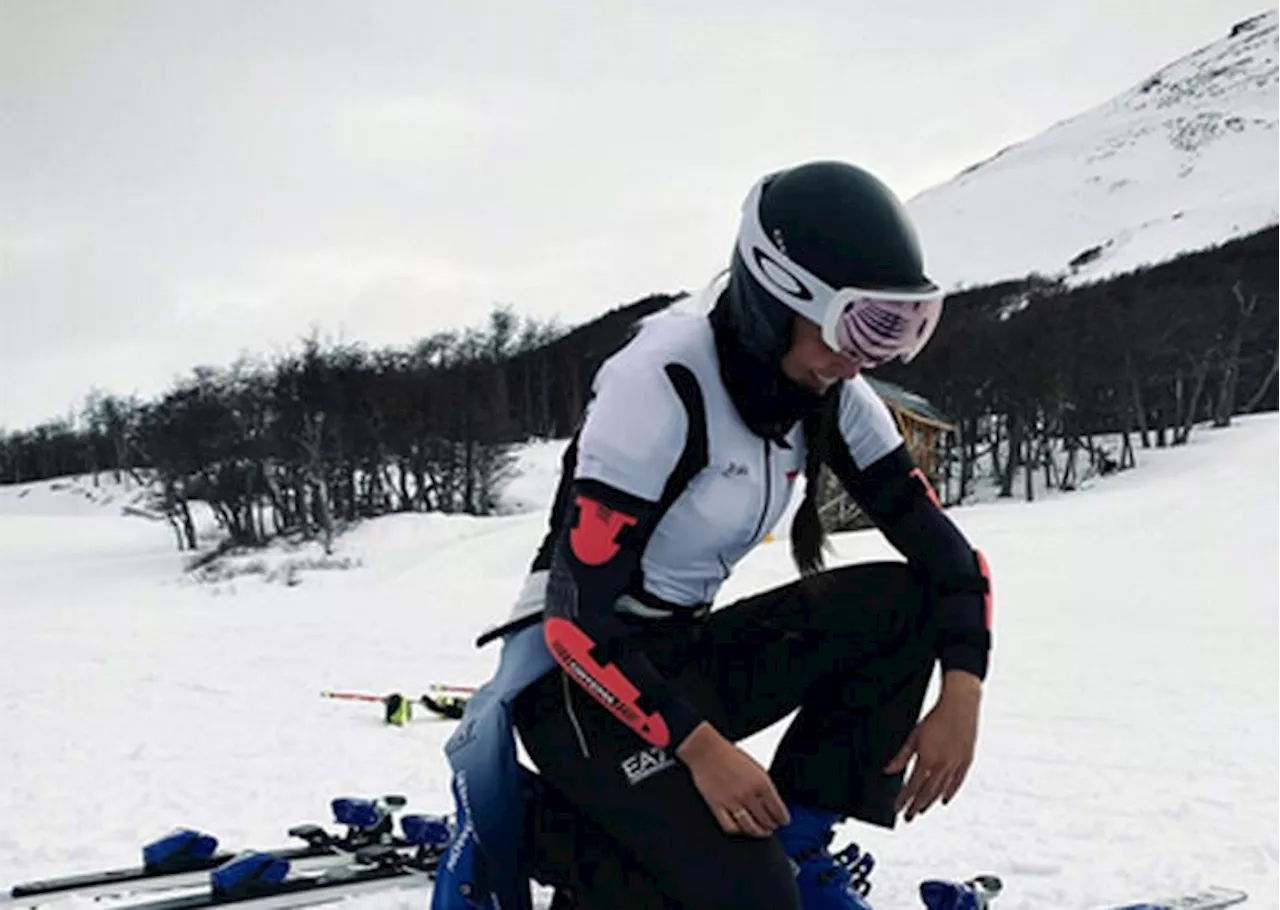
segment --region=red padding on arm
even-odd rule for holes
[[[550,652],[572,678],[616,717],[626,724],[651,745],[664,748],[669,745],[670,735],[665,720],[656,713],[647,716],[635,704],[640,692],[615,664],[600,665],[590,655],[595,643],[587,634],[570,621],[559,617],[550,617],[544,620],[544,637]]]
[[[909,472],[909,476],[915,478],[920,483],[928,497],[935,507],[942,509],[942,504],[934,489],[921,469],[918,466]]]
[[[984,621],[987,629],[991,630],[993,609],[992,602],[992,593],[991,576],[988,564],[985,557],[981,551],[974,550],[980,574],[986,580],[987,588],[984,597]]]

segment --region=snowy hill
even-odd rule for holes
[[[212,585],[179,581],[182,560],[164,523],[123,515],[118,507],[46,484],[8,490],[0,498],[0,835],[0,883],[136,861],[138,845],[183,823],[211,830],[229,847],[281,845],[287,825],[323,819],[331,796],[403,792],[416,812],[447,810],[447,774],[440,747],[454,725],[421,717],[402,729],[382,725],[378,706],[322,700],[322,689],[418,692],[434,681],[473,683],[490,673],[497,652],[471,648],[474,634],[505,615],[546,524],[545,508],[493,519],[409,514],[368,522],[339,541],[351,569],[309,574],[296,588],[250,577]],[[1277,910],[1280,785],[1276,552],[1280,420],[1272,414],[1243,418],[1228,430],[1196,432],[1187,447],[1143,453],[1143,467],[1030,507],[1020,502],[966,506],[950,514],[989,555],[995,578],[997,644],[976,765],[958,801],[892,833],[847,824],[836,845],[854,838],[880,856],[873,897],[884,910],[915,908],[914,884],[926,876],[996,872],[1008,882],[999,910],[1089,910],[1121,900],[1218,883],[1249,888],[1251,909]],[[767,544],[743,561],[724,594],[731,599],[795,577],[785,544]],[[875,532],[837,535],[836,562],[880,558],[892,552]],[[547,501],[555,443],[529,451],[534,466],[519,497]],[[421,910],[422,896],[411,892],[355,899],[360,910]],[[766,761],[781,731],[775,727],[746,742],[748,750]]]
[[[980,286],[1037,272],[1082,284],[1165,261],[1278,223],[1277,12],[1271,11],[1236,25],[1226,37],[1170,65],[1118,97],[1004,151],[908,201],[926,244],[930,271],[949,289]]]

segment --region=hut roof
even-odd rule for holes
[[[896,384],[866,376],[868,382],[876,393],[888,403],[893,404],[923,420],[950,431],[955,429],[955,424],[924,397],[912,392]]]

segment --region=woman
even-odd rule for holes
[[[898,200],[875,176],[848,164],[818,161],[765,177],[747,199],[730,269],[713,288],[710,316],[667,315],[651,321],[599,370],[581,430],[568,450],[548,532],[507,633],[535,623],[554,663],[510,700],[516,728],[548,791],[574,808],[609,853],[642,874],[607,876],[583,863],[570,886],[580,907],[658,905],[703,908],[865,908],[844,866],[827,851],[834,823],[848,816],[891,828],[900,812],[907,821],[957,794],[972,759],[990,642],[989,587],[984,561],[944,513],[922,473],[914,467],[889,412],[859,373],[895,358],[910,359],[926,343],[941,313],[942,293],[925,275],[915,232]],[[907,560],[822,570],[823,538],[814,497],[824,463]],[[801,472],[808,483],[791,535],[801,580],[711,612],[711,605],[728,572],[779,521]],[[767,771],[733,743],[798,710]],[[935,660],[944,671],[938,703],[918,720]]]

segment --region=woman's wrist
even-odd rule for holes
[[[982,680],[974,674],[963,670],[950,670],[943,673],[940,700],[952,701],[959,700],[976,703],[981,700],[982,690]]]
[[[723,737],[708,721],[702,721],[689,733],[676,749],[676,756],[687,765],[692,765],[708,755],[713,753],[727,741]]]

